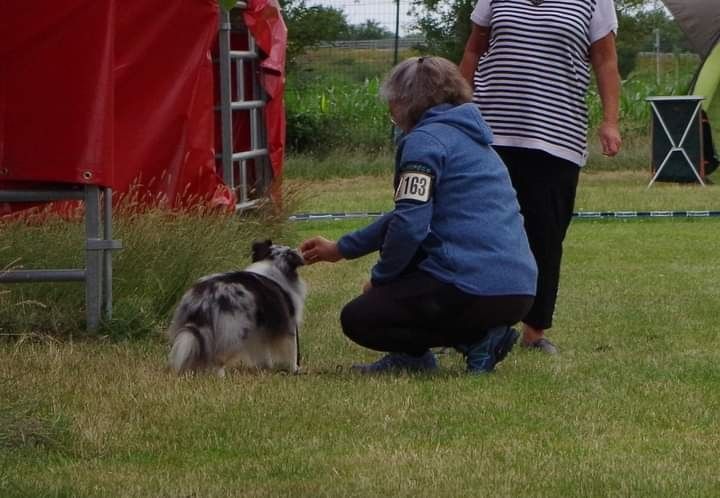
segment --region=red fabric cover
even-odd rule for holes
[[[0,2],[0,188],[27,186],[26,182],[88,183],[111,187],[120,194],[131,190],[136,199],[146,203],[174,205],[204,201],[216,205],[234,206],[234,197],[215,170],[215,135],[214,70],[209,51],[217,36],[218,10],[216,0],[137,0],[119,3],[112,0],[37,0],[33,2]],[[273,170],[280,175],[284,142],[284,115],[282,104],[285,30],[276,1],[251,1],[246,18],[263,51],[270,55],[263,63],[263,83],[272,97],[267,114]]]
[[[167,201],[171,205],[192,202],[191,196],[217,204],[230,205],[234,203],[233,196],[216,173],[214,156],[215,114],[213,97],[214,71],[209,49],[217,37],[218,7],[214,0],[137,0],[125,4],[117,16],[117,29],[115,71],[116,105],[115,110],[116,132],[116,189],[125,192],[132,183],[133,194],[141,196],[141,202]]]
[[[41,1],[0,1],[0,117],[0,181],[31,181],[87,183],[109,186],[113,184],[113,84],[114,16],[115,4],[114,0],[65,0],[61,2]]]

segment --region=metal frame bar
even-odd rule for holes
[[[87,186],[85,190],[86,194],[85,202],[86,210],[85,217],[86,257],[85,299],[86,303],[88,328],[96,329],[99,324],[102,298],[101,266],[102,262],[102,254],[99,252],[88,247],[88,243],[92,240],[96,240],[100,238],[100,201],[99,188],[96,186]]]
[[[230,37],[231,25],[228,11],[220,7],[218,38],[218,53],[219,67],[220,93],[221,133],[221,140],[222,148],[221,159],[223,174],[223,181],[232,188],[234,187],[233,163],[231,153],[233,145],[232,138],[231,80],[230,71]]]
[[[85,200],[85,190],[66,188],[65,189],[49,190],[0,190],[0,202],[48,202],[62,200]]]
[[[112,247],[111,249],[102,251],[102,275],[103,309],[105,316],[108,320],[112,318],[112,258],[112,251],[116,248]],[[103,241],[112,241],[112,191],[109,187],[104,190],[103,215]]]
[[[252,101],[235,101],[230,104],[230,107],[233,111],[238,110],[246,110],[253,111],[265,107],[265,102],[261,100],[254,100]]]
[[[58,269],[12,270],[0,272],[0,284],[15,283],[50,282],[67,282],[80,281],[85,283],[86,325],[88,330],[96,331],[104,313],[106,320],[112,317],[112,251],[122,248],[121,241],[112,240],[112,189],[86,184],[83,189],[73,188],[59,188],[55,190],[0,190],[0,202],[49,202],[63,200],[82,200],[85,205],[85,269]]]
[[[265,156],[269,153],[267,149],[258,149],[256,150],[252,150],[244,152],[240,152],[232,154],[233,161],[245,161],[247,160]]]
[[[11,270],[0,273],[0,283],[18,283],[41,282],[83,281],[85,280],[86,272],[80,269],[62,269],[58,270]]]
[[[654,183],[659,176],[669,160],[672,154],[679,151],[683,156],[700,184],[705,187],[705,183],[694,166],[683,146],[695,119],[698,115],[702,104],[702,99],[697,99],[696,106],[692,115],[688,122],[681,139],[678,144],[676,144],[658,108],[653,100],[649,100],[653,113],[657,118],[669,141],[670,141],[671,147],[646,188],[649,189]]]

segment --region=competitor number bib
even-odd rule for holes
[[[428,174],[411,171],[402,173],[400,177],[398,186],[394,198],[395,202],[402,200],[413,200],[423,202],[429,201],[431,193],[431,176]]]

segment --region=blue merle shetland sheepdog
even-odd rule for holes
[[[304,264],[302,256],[294,249],[267,241],[252,244],[252,263],[244,270],[210,275],[202,278],[185,293],[176,310],[167,334],[172,347],[169,356],[169,366],[179,374],[188,371],[210,370],[223,377],[226,367],[240,366],[253,369],[273,369],[297,372],[299,367],[298,334],[302,318],[306,287],[297,272],[297,268]]]

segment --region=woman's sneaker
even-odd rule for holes
[[[523,343],[522,346],[528,349],[539,351],[552,355],[556,355],[560,353],[555,345],[545,338],[543,338],[531,343]]]
[[[427,351],[421,356],[414,356],[404,353],[389,353],[377,361],[369,364],[357,365],[352,365],[351,370],[356,372],[365,374],[395,372],[428,372],[436,370],[438,367],[436,357],[431,351]]]
[[[491,328],[482,340],[469,345],[461,345],[456,348],[466,356],[467,372],[476,374],[487,373],[494,371],[496,365],[502,361],[510,352],[519,337],[519,333],[515,329],[505,326]]]

